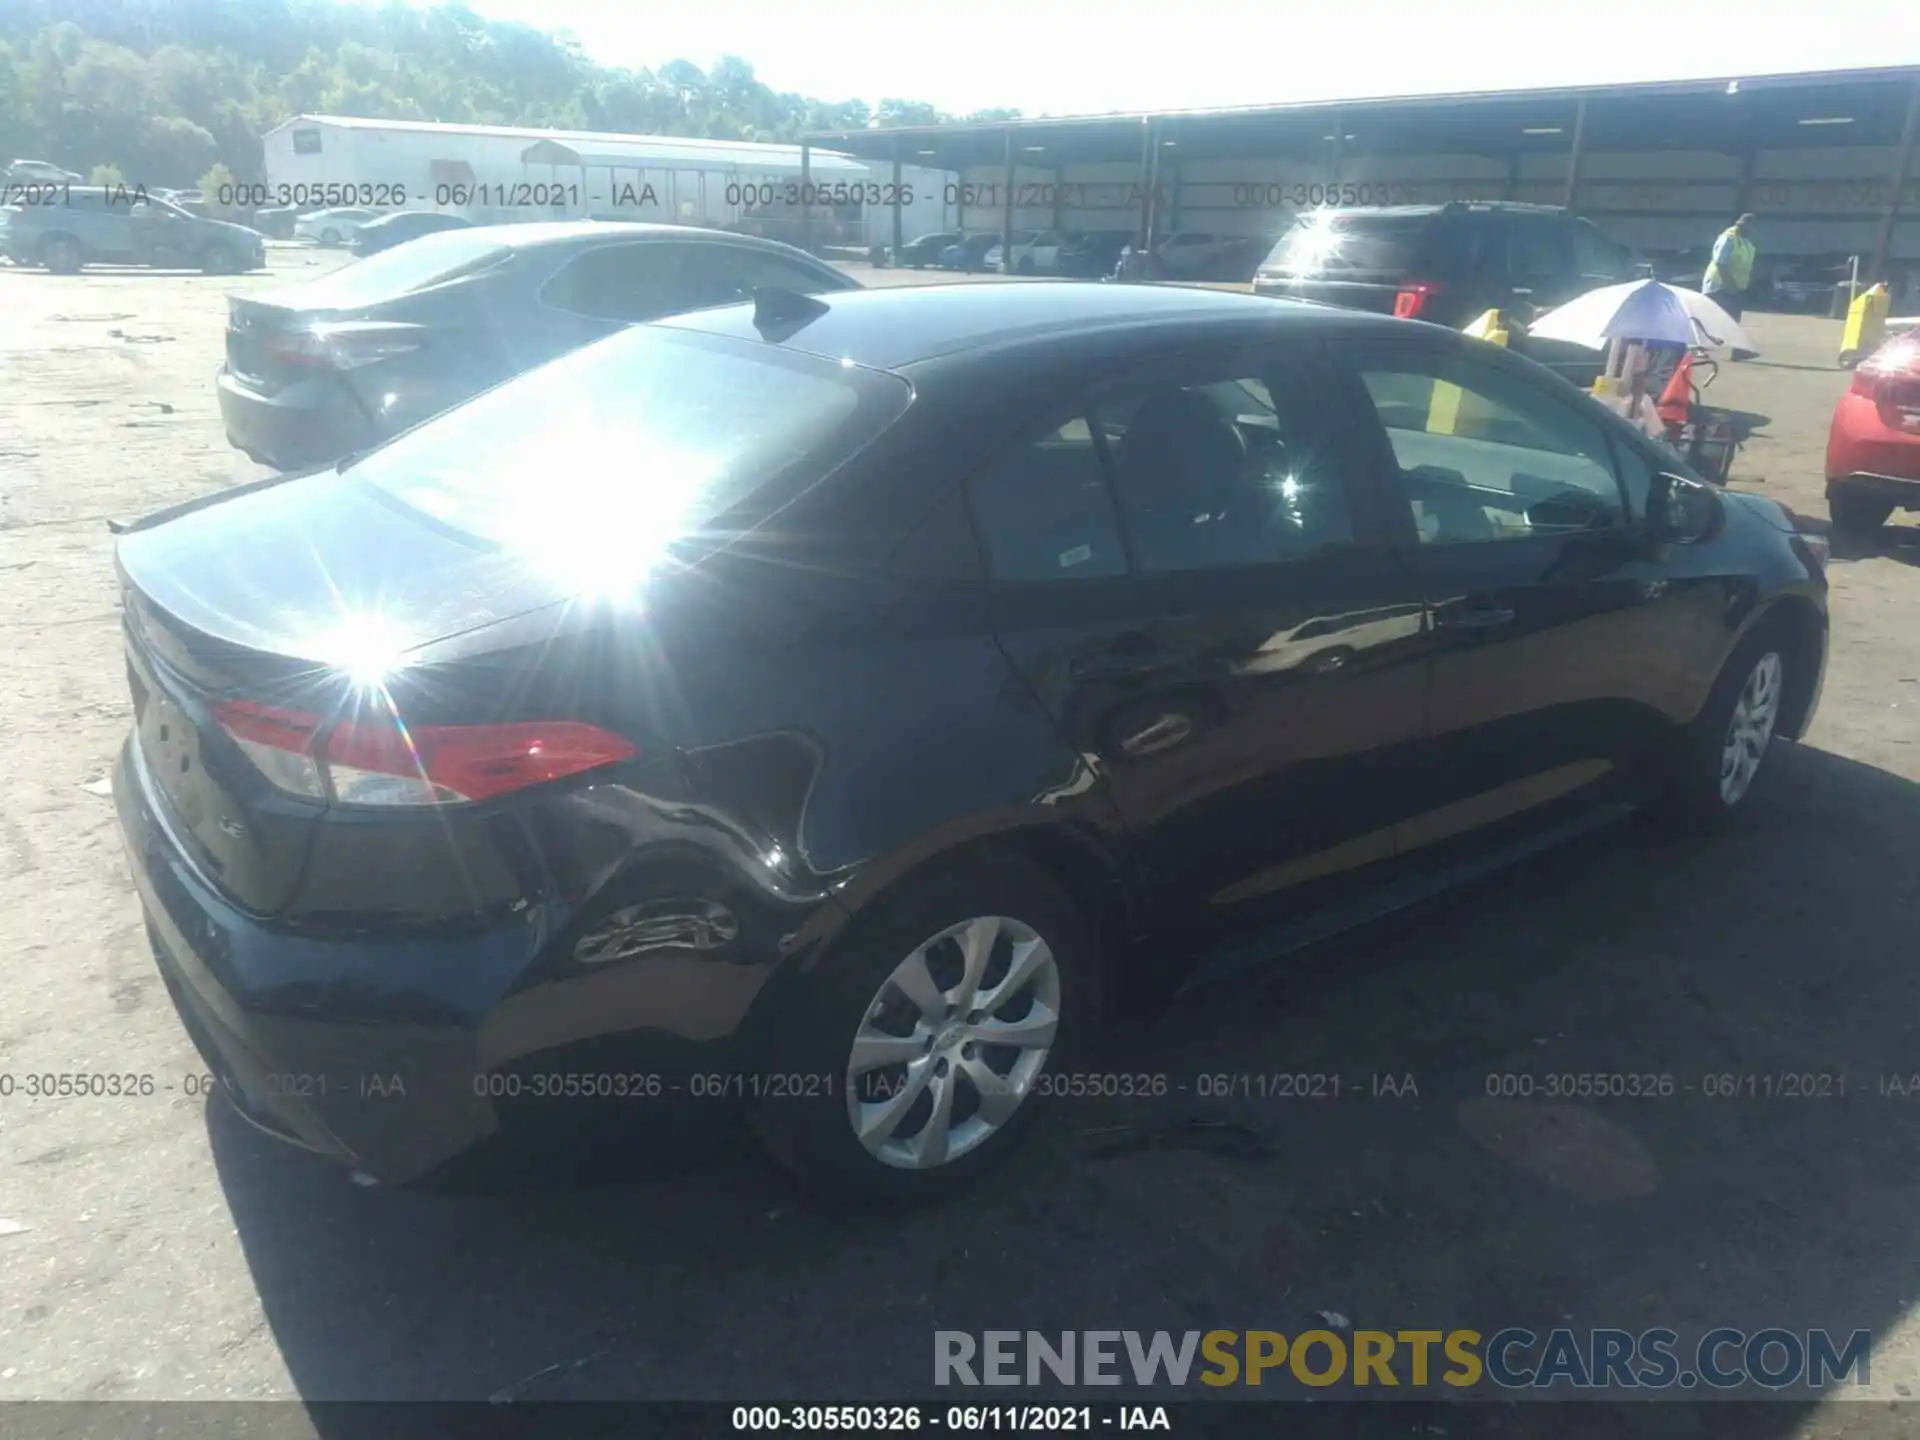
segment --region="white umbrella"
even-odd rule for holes
[[[1526,327],[1529,335],[1603,350],[1615,341],[1727,347],[1752,353],[1759,353],[1742,327],[1708,296],[1650,279],[1599,288],[1539,316]]]

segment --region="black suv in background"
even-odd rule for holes
[[[1591,224],[1559,207],[1497,202],[1454,202],[1442,205],[1317,210],[1303,215],[1283,236],[1260,265],[1253,281],[1255,294],[1307,300],[1425,320],[1454,328],[1465,326],[1486,311],[1497,307],[1519,322],[1595,288],[1633,280],[1640,272],[1631,253]],[[1589,385],[1602,366],[1597,351],[1514,336],[1513,348],[1555,369],[1577,384]]]

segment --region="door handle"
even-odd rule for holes
[[[1515,618],[1515,612],[1509,608],[1485,606],[1464,606],[1450,611],[1441,611],[1436,616],[1436,625],[1441,628],[1456,630],[1472,630],[1496,628],[1512,623]]]
[[[1137,678],[1164,672],[1186,665],[1194,659],[1195,652],[1185,647],[1162,648],[1140,651],[1125,651],[1077,658],[1070,662],[1069,672],[1074,678],[1107,680]]]

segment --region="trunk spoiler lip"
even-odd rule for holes
[[[193,498],[155,511],[130,521],[107,518],[106,525],[112,535],[121,536],[155,528],[176,519],[243,496],[259,492],[287,482],[337,468],[337,461],[302,470],[272,475]]]

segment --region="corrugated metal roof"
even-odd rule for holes
[[[267,132],[269,136],[294,126],[315,125],[366,131],[384,131],[523,141],[530,145],[548,141],[579,153],[590,164],[632,164],[649,160],[662,164],[718,168],[751,167],[798,170],[801,146],[794,144],[716,140],[693,137],[640,135],[612,132],[596,132],[310,114],[299,115]],[[815,148],[811,158],[816,170],[866,174],[866,166],[849,157]]]

